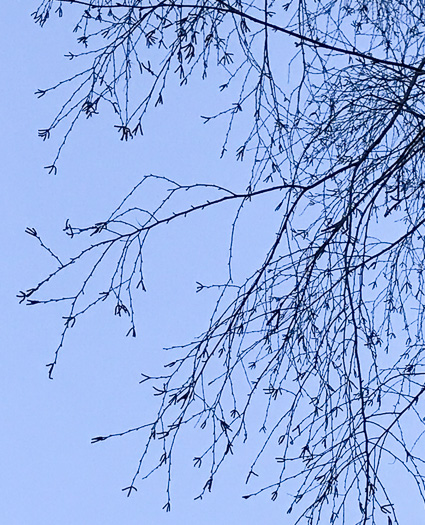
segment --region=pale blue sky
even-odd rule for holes
[[[50,361],[61,331],[61,316],[53,309],[36,309],[19,306],[15,296],[19,290],[33,285],[52,264],[33,239],[23,232],[28,225],[36,228],[50,246],[59,247],[65,255],[72,252],[61,230],[67,217],[82,225],[104,218],[144,174],[154,173],[182,179],[224,179],[223,164],[218,161],[222,137],[209,132],[198,117],[209,94],[199,91],[199,100],[180,93],[172,113],[168,105],[159,110],[147,140],[121,143],[111,122],[85,122],[71,138],[55,178],[42,170],[55,152],[54,145],[42,142],[36,134],[53,116],[58,97],[38,101],[32,93],[66,73],[67,62],[63,57],[69,37],[53,24],[41,29],[33,23],[29,15],[37,2],[17,1],[3,10],[1,58],[4,82],[0,86],[3,109],[1,136],[3,157],[1,207],[5,219],[1,231],[2,253],[1,315],[2,347],[2,414],[0,491],[0,521],[9,525],[126,524],[146,523],[165,524],[232,522],[257,523],[263,521],[265,511],[271,520],[278,520],[279,505],[270,505],[268,497],[247,501],[242,500],[240,487],[234,484],[239,475],[244,476],[237,459],[222,470],[221,481],[202,503],[193,501],[200,487],[191,479],[192,469],[175,478],[173,512],[167,515],[161,508],[165,502],[164,479],[159,476],[139,486],[139,492],[129,499],[120,490],[131,481],[143,443],[138,437],[90,445],[92,436],[128,428],[141,422],[150,402],[137,384],[150,356],[168,344],[183,342],[200,330],[211,311],[195,292],[195,281],[225,280],[229,226],[220,247],[220,226],[205,214],[181,236],[177,228],[159,232],[152,245],[146,267],[148,293],[138,312],[138,338],[133,340],[123,337],[127,329],[108,313],[104,322],[95,314],[70,336],[53,381],[48,380],[45,364]],[[185,107],[190,97],[195,119],[190,119]],[[212,237],[219,241],[211,248]],[[204,149],[205,140],[212,147]]]
[[[137,435],[91,446],[90,438],[128,428],[143,421],[151,402],[139,385],[140,372],[154,366],[155,354],[164,346],[187,341],[202,329],[210,311],[207,301],[195,293],[195,282],[225,281],[231,210],[201,215],[183,230],[173,226],[155,236],[147,251],[146,275],[148,291],[137,312],[139,337],[134,341],[124,337],[127,327],[109,313],[103,317],[94,312],[71,333],[52,382],[48,380],[45,364],[51,360],[61,329],[61,319],[55,307],[37,309],[17,305],[16,293],[35,284],[52,264],[33,238],[23,233],[28,225],[37,229],[48,243],[68,255],[71,249],[61,230],[67,218],[83,226],[103,219],[142,176],[151,173],[187,181],[226,182],[243,174],[244,167],[232,160],[218,161],[223,128],[218,125],[204,126],[198,116],[214,104],[213,91],[198,82],[184,91],[175,91],[175,102],[158,110],[148,123],[144,140],[120,143],[111,119],[87,121],[77,128],[64,152],[57,177],[49,176],[43,168],[55,154],[55,146],[37,139],[37,129],[47,127],[59,100],[56,95],[37,101],[34,91],[65,76],[69,62],[62,58],[71,39],[66,22],[37,27],[28,16],[38,3],[16,0],[2,10],[1,53],[2,79],[0,86],[2,105],[2,176],[1,209],[4,217],[1,231],[1,356],[2,392],[0,450],[0,522],[9,525],[127,524],[244,523],[285,523],[288,503],[281,499],[272,504],[267,494],[246,501],[241,499],[246,468],[243,449],[225,465],[211,493],[201,502],[192,501],[203,481],[194,477],[197,473],[177,465],[173,496],[173,510],[169,515],[160,509],[165,502],[164,479],[160,475],[138,485],[139,491],[129,499],[120,490],[130,483],[144,442]],[[410,506],[409,490],[399,489],[399,514],[403,524],[422,524],[423,509]],[[249,229],[250,243],[269,245],[263,227],[264,217]],[[190,432],[181,450],[181,457],[190,456]]]

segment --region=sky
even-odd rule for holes
[[[285,502],[271,503],[268,494],[243,501],[244,451],[225,465],[212,492],[201,502],[193,500],[199,486],[193,473],[177,463],[171,514],[163,512],[165,479],[159,475],[139,485],[138,493],[128,499],[121,490],[131,481],[144,441],[137,435],[92,445],[90,438],[138,425],[151,408],[149,399],[139,384],[141,371],[153,369],[162,347],[185,342],[203,329],[212,304],[195,293],[196,282],[225,281],[231,208],[219,214],[203,214],[183,228],[172,227],[159,232],[147,249],[146,278],[147,292],[137,313],[140,338],[124,338],[128,327],[108,312],[92,313],[71,333],[51,382],[45,366],[52,358],[62,327],[57,307],[31,308],[19,305],[15,294],[36,284],[52,266],[52,262],[25,229],[35,227],[47,244],[67,256],[73,249],[62,230],[66,220],[86,226],[103,219],[144,175],[152,173],[190,182],[200,179],[231,184],[243,175],[243,167],[231,160],[219,161],[223,130],[219,125],[203,126],[199,116],[214,103],[213,92],[203,84],[176,91],[173,103],[160,108],[148,123],[147,136],[141,141],[120,142],[111,122],[86,121],[74,132],[65,150],[56,177],[43,170],[55,153],[55,144],[43,143],[37,136],[37,129],[47,127],[60,100],[56,95],[39,100],[34,95],[35,90],[48,86],[66,75],[68,63],[63,57],[72,41],[66,21],[39,27],[29,18],[38,1],[15,0],[2,9],[1,56],[3,80],[0,84],[2,107],[1,147],[2,151],[1,233],[1,353],[2,395],[1,416],[0,521],[9,525],[132,524],[148,523],[180,525],[186,523],[285,523]],[[399,497],[405,523],[419,523],[424,510],[410,505],[409,492],[401,487]],[[265,216],[251,224],[248,241],[260,247],[269,245],[264,230]],[[190,454],[191,434],[180,450],[183,458]]]
[[[137,464],[143,442],[136,437],[91,445],[90,438],[139,424],[150,401],[139,385],[140,373],[149,367],[149,359],[166,345],[181,343],[202,328],[211,311],[195,292],[196,281],[223,280],[226,275],[217,263],[220,256],[226,265],[228,233],[223,240],[218,222],[202,216],[182,236],[178,228],[159,233],[152,246],[146,268],[148,293],[138,315],[140,337],[133,340],[124,337],[127,329],[108,312],[103,318],[95,314],[69,338],[53,381],[49,381],[45,364],[51,360],[63,325],[57,310],[29,308],[18,304],[16,293],[35,284],[53,265],[35,239],[24,233],[27,227],[35,227],[47,244],[67,255],[72,252],[62,231],[66,218],[85,226],[105,217],[143,176],[150,173],[190,180],[202,174],[203,180],[226,177],[218,160],[222,136],[211,137],[198,115],[208,93],[192,102],[193,120],[186,114],[190,93],[179,94],[172,112],[168,105],[151,126],[149,140],[122,144],[112,126],[89,122],[73,135],[64,153],[58,176],[48,175],[44,169],[55,152],[55,146],[41,141],[36,134],[52,117],[60,98],[38,101],[33,92],[58,80],[67,70],[65,55],[70,39],[60,26],[47,24],[42,31],[29,17],[37,2],[16,1],[3,8],[1,58],[4,82],[0,85],[3,112],[1,138],[3,156],[1,206],[3,214],[1,271],[2,391],[1,476],[0,522],[15,525],[151,523],[166,524],[233,522],[259,523],[266,513],[278,520],[279,507],[270,508],[268,496],[260,502],[242,500],[240,490],[232,481],[236,476],[234,465],[223,469],[222,480],[202,503],[192,501],[200,486],[195,486],[188,471],[175,481],[172,513],[164,513],[164,479],[159,476],[140,486],[138,493],[128,499],[121,489],[129,484]],[[201,147],[207,139],[212,147],[206,151]],[[220,245],[210,243],[216,237]]]

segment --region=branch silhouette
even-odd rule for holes
[[[280,7],[272,1],[173,2],[44,0],[32,16],[42,26],[55,14],[65,17],[65,9],[80,17],[74,28],[78,46],[65,56],[81,66],[76,73],[36,92],[39,98],[62,92],[63,101],[51,123],[38,131],[42,141],[59,139],[56,156],[46,169],[53,175],[59,170],[62,150],[81,117],[98,119],[111,110],[120,141],[143,140],[146,115],[161,105],[175,103],[172,79],[187,87],[197,77],[214,85],[220,110],[202,115],[203,123],[226,122],[220,156],[226,169],[233,169],[229,156],[246,168],[245,174],[227,186],[200,180],[190,184],[161,175],[146,174],[109,215],[93,224],[77,226],[66,221],[64,231],[70,242],[82,241],[68,260],[53,251],[34,227],[25,231],[36,239],[56,267],[36,284],[18,294],[20,302],[32,306],[54,303],[62,310],[63,329],[47,372],[52,378],[71,329],[76,330],[82,317],[105,301],[126,326],[125,335],[136,337],[135,294],[149,289],[144,269],[146,239],[172,223],[182,228],[208,210],[233,209],[226,278],[223,282],[196,283],[196,292],[212,297],[212,311],[203,331],[182,345],[170,346],[157,376],[143,371],[140,383],[152,396],[156,415],[134,427],[92,438],[93,444],[139,432],[145,443],[133,476],[123,491],[134,497],[138,487],[160,469],[165,473],[166,512],[171,510],[176,444],[193,434],[193,466],[204,476],[195,499],[201,499],[213,490],[223,464],[242,451],[247,438],[255,440],[256,452],[246,462],[244,499],[266,493],[273,502],[281,501],[293,524],[378,523],[381,513],[388,523],[400,524],[399,510],[388,482],[388,462],[411,479],[419,501],[425,502],[424,441],[425,313],[425,174],[424,49],[425,21],[421,4],[386,0],[375,2],[290,2]],[[238,229],[246,212],[261,214],[265,205],[277,220],[264,253],[254,243],[237,248]],[[236,249],[261,261],[252,271],[234,271]],[[60,287],[72,269],[78,268],[72,294],[50,295],[48,286]]]

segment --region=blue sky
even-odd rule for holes
[[[148,291],[137,310],[139,337],[134,340],[123,337],[128,327],[112,315],[92,313],[71,333],[52,382],[48,380],[46,367],[57,344],[62,322],[55,307],[38,309],[19,306],[15,297],[18,290],[32,286],[53,266],[46,255],[24,231],[28,226],[36,228],[49,246],[56,247],[66,256],[73,250],[62,231],[66,218],[83,226],[103,219],[144,174],[153,173],[189,182],[197,180],[232,183],[242,176],[244,167],[232,160],[218,161],[223,131],[219,124],[204,127],[199,116],[215,106],[214,91],[198,81],[184,90],[174,90],[175,100],[158,110],[148,123],[144,140],[120,143],[111,119],[85,121],[73,134],[61,160],[58,176],[49,176],[43,168],[51,159],[56,147],[37,138],[37,130],[48,124],[60,99],[57,95],[38,101],[33,92],[58,80],[67,73],[68,62],[62,58],[71,42],[66,21],[38,28],[28,16],[38,3],[17,0],[3,9],[1,57],[4,81],[0,84],[3,113],[1,139],[3,158],[1,204],[4,221],[1,230],[2,253],[1,264],[2,398],[1,468],[0,487],[2,498],[0,521],[9,525],[126,524],[242,523],[249,524],[285,522],[287,501],[270,502],[268,494],[242,501],[245,470],[244,455],[250,452],[250,443],[224,467],[213,490],[201,503],[192,501],[201,483],[191,469],[177,463],[173,491],[173,511],[167,515],[161,508],[165,501],[164,478],[159,475],[138,486],[140,490],[129,499],[120,490],[131,482],[144,441],[137,435],[91,446],[91,437],[122,430],[140,423],[151,408],[151,401],[138,383],[142,370],[153,369],[162,346],[185,342],[201,330],[209,316],[211,303],[195,293],[195,282],[224,282],[232,209],[200,216],[182,229],[174,226],[159,232],[148,247],[146,269]],[[424,510],[410,505],[408,484],[398,489],[402,523],[420,523]],[[262,225],[269,219],[264,217],[249,228],[249,237],[239,240],[267,248],[268,240]],[[182,461],[191,454],[191,440],[198,436],[189,434],[181,447]]]
[[[53,381],[48,380],[45,364],[51,360],[62,327],[58,310],[21,307],[15,297],[19,290],[33,285],[53,265],[34,239],[24,233],[26,226],[35,227],[47,244],[67,256],[73,251],[62,231],[66,218],[83,225],[104,218],[144,174],[154,173],[191,181],[201,175],[204,180],[228,177],[218,159],[222,136],[207,130],[198,117],[209,94],[200,91],[198,100],[193,100],[189,92],[178,94],[172,112],[167,105],[150,126],[148,140],[121,143],[111,123],[85,122],[70,139],[56,177],[48,175],[42,167],[49,163],[56,147],[37,138],[37,129],[44,127],[54,115],[60,97],[37,101],[33,91],[59,79],[69,65],[63,57],[70,39],[59,25],[49,24],[42,30],[28,16],[36,3],[17,1],[5,8],[1,38],[3,81],[0,87],[3,104],[2,150],[3,157],[1,205],[4,217],[1,297],[2,335],[2,416],[0,489],[2,493],[0,520],[10,525],[153,523],[162,524],[233,522],[256,523],[264,519],[264,511],[276,521],[280,514],[279,505],[270,506],[268,496],[244,502],[236,479],[244,476],[237,459],[222,470],[221,481],[202,503],[192,501],[199,488],[192,479],[192,470],[182,470],[175,480],[172,513],[166,514],[161,508],[165,502],[164,479],[160,475],[141,485],[137,494],[127,499],[122,491],[134,473],[143,443],[137,436],[91,446],[90,438],[139,424],[151,403],[139,385],[140,374],[163,346],[181,342],[197,333],[209,317],[210,309],[195,291],[195,281],[225,280],[229,234],[221,235],[218,220],[225,221],[227,217],[201,217],[182,235],[177,227],[158,233],[149,250],[151,258],[146,267],[148,293],[138,312],[139,337],[134,341],[124,337],[127,328],[111,315],[93,315],[70,336]],[[186,109],[189,98],[192,103],[192,120]],[[206,140],[211,148],[202,148]],[[224,269],[217,263],[221,257]]]

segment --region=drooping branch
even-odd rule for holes
[[[145,176],[107,218],[82,228],[66,223],[65,232],[71,240],[78,236],[87,242],[69,261],[56,254],[32,227],[28,230],[58,267],[18,297],[28,305],[68,305],[61,338],[48,372],[52,373],[67,336],[82,316],[105,301],[113,303],[112,313],[129,321],[127,335],[136,336],[134,295],[146,287],[143,267],[146,238],[173,222],[183,226],[202,212],[233,205],[227,277],[222,283],[197,284],[197,291],[213,296],[212,313],[202,332],[184,345],[169,347],[164,369],[156,374],[142,371],[142,388],[150,388],[157,403],[154,417],[131,428],[93,438],[93,443],[139,431],[145,441],[133,478],[125,489],[128,496],[156,470],[166,471],[166,509],[170,511],[175,445],[188,432],[198,432],[193,449],[193,464],[206,475],[198,499],[211,491],[221,467],[251,436],[259,447],[247,464],[246,480],[251,488],[244,498],[266,492],[276,502],[284,485],[293,496],[286,512],[299,512],[293,523],[345,523],[347,510],[363,525],[373,521],[381,511],[397,524],[397,510],[386,484],[384,462],[390,458],[411,476],[425,502],[424,458],[415,451],[425,438],[418,404],[423,403],[425,364],[425,233],[425,125],[423,67],[424,12],[419,2],[410,8],[399,2],[290,2],[282,8],[262,0],[255,4],[161,2],[150,4],[62,0],[85,10],[76,28],[83,51],[68,58],[92,62],[90,67],[51,88],[72,91],[52,124],[39,132],[46,141],[61,122],[97,115],[106,101],[119,118],[116,128],[124,142],[142,133],[142,120],[147,111],[164,102],[165,85],[175,73],[183,86],[198,67],[205,82],[212,55],[224,79],[219,87],[224,107],[204,120],[229,118],[221,155],[226,153],[237,117],[241,119],[244,138],[237,135],[236,160],[249,165],[246,175],[232,181],[232,189],[213,183],[188,183],[157,176]],[[261,212],[265,202],[277,218],[263,254],[255,243],[238,247],[248,261],[253,252],[259,262],[253,270],[233,271],[238,226],[246,210]],[[71,267],[80,269],[71,295],[49,295],[47,286],[58,286]],[[43,24],[55,2],[44,2],[34,17]],[[296,47],[277,46],[284,34],[296,41]],[[296,61],[298,69],[288,83],[282,63],[290,69]],[[279,18],[286,24],[272,24],[274,8]],[[341,54],[358,60],[341,61]],[[161,190],[148,191],[151,183]]]

